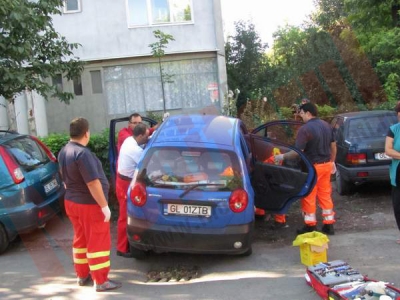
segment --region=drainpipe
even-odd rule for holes
[[[5,98],[1,96],[0,97],[0,130],[7,130],[9,129],[9,125],[7,111],[7,103]]]
[[[28,117],[27,97],[25,92],[20,92],[14,99],[14,107],[16,123],[17,127],[17,131],[22,134],[29,134]]]

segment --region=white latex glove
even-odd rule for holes
[[[331,174],[335,174],[337,170],[336,168],[336,164],[334,163],[333,162],[332,171],[331,169]]]
[[[111,212],[107,204],[106,206],[105,206],[102,208],[101,209],[103,213],[103,214],[105,217],[104,222],[109,222],[111,217]]]
[[[284,157],[283,154],[277,154],[279,155],[275,155],[274,158],[275,163],[281,163],[279,162],[283,161]]]
[[[163,119],[161,120],[165,121],[170,115],[169,112],[165,112],[163,116]]]

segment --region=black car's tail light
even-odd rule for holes
[[[50,149],[41,141],[36,137],[35,136],[31,136],[32,140],[33,139],[39,144],[51,161],[56,162],[57,160],[57,159]]]
[[[14,182],[14,183],[18,184],[22,182],[25,178],[21,169],[15,160],[5,148],[6,147],[0,146],[0,154],[3,159],[8,170]]]
[[[231,210],[235,213],[239,213],[243,212],[246,208],[248,204],[248,196],[247,192],[243,189],[240,188],[233,191],[229,199],[229,206]]]
[[[146,188],[144,184],[145,183],[137,182],[136,182],[131,190],[130,194],[130,198],[133,204],[140,207],[144,205],[145,205],[146,201],[147,201]]]
[[[352,164],[364,164],[367,162],[366,159],[366,154],[364,153],[349,153],[346,155],[346,159],[347,163]]]

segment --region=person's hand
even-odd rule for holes
[[[277,154],[279,155],[275,155],[274,158],[274,162],[277,164],[281,162],[281,160],[282,162],[284,158],[283,154]]]
[[[108,205],[105,206],[101,208],[101,209],[104,216],[105,216],[104,221],[105,222],[109,222],[111,217],[111,212],[108,206]]]
[[[336,164],[334,162],[332,166],[331,174],[335,174],[337,170],[336,168]]]
[[[164,121],[170,116],[169,112],[165,112],[163,116],[162,122],[163,121]]]

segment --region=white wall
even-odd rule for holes
[[[193,24],[153,26],[128,28],[126,5],[126,0],[113,1],[105,0],[82,0],[82,12],[76,13],[57,15],[53,17],[53,23],[57,31],[66,37],[69,42],[83,45],[74,53],[83,60],[92,60],[151,55],[151,50],[148,45],[156,41],[153,35],[153,31],[159,29],[165,33],[173,35],[175,39],[168,46],[167,53],[174,53],[208,51],[214,51],[218,48],[215,31],[214,7],[220,5],[220,0],[192,0],[193,6]],[[222,33],[220,39],[224,40]]]

